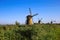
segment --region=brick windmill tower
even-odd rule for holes
[[[32,25],[33,23],[32,18],[37,15],[39,14],[34,14],[33,16],[30,8],[29,7],[29,13],[31,14],[26,16],[27,20],[26,18],[26,24],[28,25]]]

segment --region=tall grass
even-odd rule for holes
[[[60,40],[60,25],[56,24],[37,24],[33,25],[29,26],[31,25],[4,25],[6,26],[2,25],[4,26],[0,26],[0,40]]]

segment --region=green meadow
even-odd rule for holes
[[[0,25],[0,40],[60,40],[60,24],[35,24],[33,25]]]

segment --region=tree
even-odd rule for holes
[[[16,25],[20,25],[20,23],[16,21],[15,24]]]

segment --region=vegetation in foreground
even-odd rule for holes
[[[1,25],[0,28],[0,40],[60,40],[60,25],[58,24],[37,24],[33,25],[29,26],[31,25]]]

